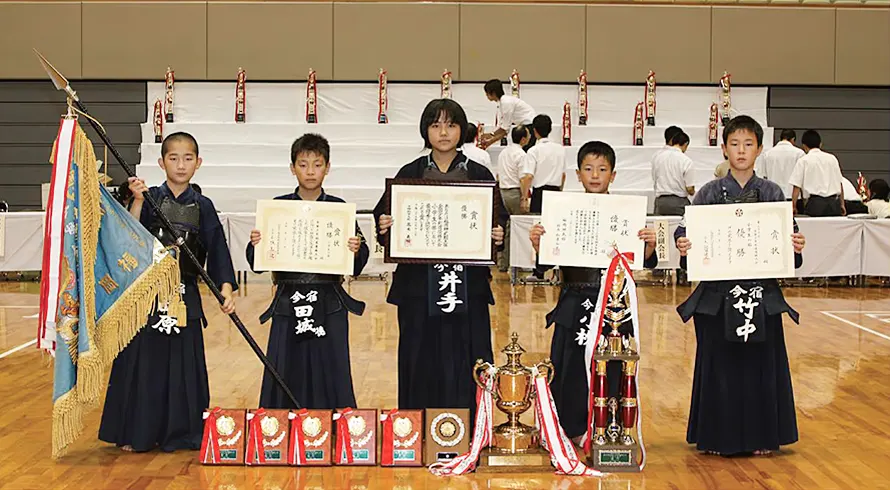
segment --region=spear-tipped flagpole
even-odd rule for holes
[[[144,197],[164,226],[170,233],[179,249],[197,268],[201,277],[220,304],[224,304],[225,299],[217,286],[186,244],[184,239],[173,226],[169,219],[161,210],[157,202],[149,193],[145,193]],[[275,368],[270,362],[235,312],[228,315],[249,345],[293,405],[297,408],[302,408]],[[57,90],[65,92],[74,104],[85,114],[90,114],[70,85],[67,79],[56,69],[35,49],[36,54]],[[131,177],[136,177],[135,170],[129,165],[118,151],[103,128],[91,117],[86,118],[125,171]]]

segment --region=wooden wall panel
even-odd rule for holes
[[[711,7],[682,6],[608,5],[593,5],[587,8],[586,67],[590,81],[609,82],[625,82],[630,81],[642,83],[650,69],[655,71],[658,82],[681,83],[706,83],[711,81]]]
[[[514,68],[520,72],[522,81],[535,81],[566,82],[575,80],[584,65],[585,18],[583,6],[561,5],[531,5],[465,4],[460,6],[460,79],[482,81],[497,77],[506,81]]]
[[[333,75],[333,5],[329,3],[212,3],[208,4],[207,48],[207,78],[212,79],[234,79],[239,67],[244,67],[251,80],[284,80],[305,79],[310,68],[315,69],[319,79],[331,79]]]
[[[443,69],[452,70],[454,79],[459,79],[458,52],[459,6],[454,4],[335,3],[334,8],[334,77],[339,80],[376,80],[379,68],[386,68],[390,81],[407,80],[439,80]]]
[[[837,9],[837,25],[836,84],[890,85],[890,9]]]
[[[176,2],[83,2],[83,78],[146,79],[162,80],[167,67],[172,66],[178,79],[205,79],[207,62],[207,4],[203,2],[180,1]]]
[[[717,81],[725,70],[731,73],[733,82],[749,84],[834,84],[835,28],[835,9],[810,8],[754,7],[733,7],[713,6],[712,11],[712,46],[711,79]]]
[[[79,3],[61,2],[34,3],[14,2],[2,2],[0,6],[0,78],[41,78],[47,76],[33,51],[35,47],[59,70],[68,78],[79,78],[81,74],[81,7]]]

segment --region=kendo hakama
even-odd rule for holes
[[[550,384],[551,392],[563,430],[570,439],[581,436],[587,431],[589,388],[587,375],[586,346],[589,329],[598,319],[593,317],[598,298],[602,294],[601,285],[604,269],[571,267],[561,267],[563,282],[557,304],[546,316],[547,327],[554,326],[550,356],[554,369],[554,376]],[[608,397],[621,398],[620,383],[622,375],[622,362],[610,360],[607,364]],[[623,335],[634,336],[633,323],[629,319],[621,324],[619,331]],[[659,263],[655,253],[644,261],[644,267],[652,269]],[[611,326],[603,325],[602,335],[607,335],[611,330]],[[536,270],[543,272],[552,267],[538,265]]]
[[[476,407],[476,386],[472,372],[477,359],[493,363],[489,306],[495,304],[489,282],[492,276],[489,267],[436,264],[398,264],[386,302],[398,306],[399,339],[398,354],[398,405],[403,409],[446,408],[470,408],[473,414]],[[401,168],[395,178],[406,178],[457,181],[495,181],[494,177],[487,168],[458,153],[446,173],[442,173],[429,155],[423,156]],[[375,227],[381,215],[388,213],[384,196],[374,209]],[[502,203],[497,210],[496,223],[503,227],[508,219]],[[377,237],[383,244],[390,238],[388,233]]]
[[[273,280],[277,286],[272,303],[260,318],[261,323],[272,320],[266,355],[300,404],[307,409],[335,409],[356,406],[350,363],[348,313],[362,315],[366,304],[351,297],[342,287],[343,277],[339,275],[284,272],[273,272]],[[296,408],[277,384],[268,370],[264,370],[259,406],[268,409]],[[353,235],[345,230],[333,229],[326,232],[339,234],[346,240],[355,235],[362,238],[360,249],[354,260],[354,275],[359,275],[369,259],[369,249],[357,224]],[[342,199],[321,192],[318,201],[343,203]],[[249,242],[246,251],[247,260],[253,270],[255,249]],[[302,200],[296,191],[274,199]]]
[[[748,281],[703,281],[677,310],[684,322],[693,319],[696,331],[697,347],[687,437],[687,442],[696,445],[697,449],[726,455],[750,453],[761,450],[778,450],[780,446],[798,441],[798,434],[791,377],[785,343],[782,314],[786,313],[797,323],[800,316],[786,301],[776,279]],[[694,205],[785,201],[781,190],[775,183],[753,176],[743,190],[731,175],[705,184],[695,199]],[[745,336],[736,328],[746,323],[745,313],[753,317],[750,321],[757,329]],[[675,239],[685,236],[685,227],[681,226],[675,233]],[[795,267],[802,266],[802,256],[795,253]],[[685,268],[686,260],[683,256],[681,266]]]
[[[177,319],[167,315],[163,306],[149,317],[148,322],[113,362],[99,433],[100,440],[122,446],[131,445],[134,451],[148,451],[158,446],[164,451],[200,448],[203,428],[202,413],[210,404],[209,387],[204,348],[203,329],[207,325],[198,288],[197,270],[189,260],[183,257],[180,263],[184,301],[187,313],[187,327],[177,327]],[[165,183],[159,187],[152,187],[149,191],[203,265],[205,259],[210,277],[219,286],[227,282],[237,289],[233,266],[223,230],[213,203],[190,187],[176,198]],[[154,213],[147,201],[142,207],[140,222],[166,245],[171,244],[171,238]]]

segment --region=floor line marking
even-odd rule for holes
[[[30,341],[12,349],[0,354],[0,359],[4,358],[12,354],[28,347],[37,343],[37,338]]]
[[[826,311],[821,311],[822,314],[830,317],[859,329],[873,334],[886,340],[890,341],[890,336],[886,335],[863,326],[835,315],[830,312]]]

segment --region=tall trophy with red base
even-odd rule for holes
[[[645,100],[646,102],[646,120],[648,126],[655,126],[656,104],[656,83],[655,72],[650,70],[646,78]]]
[[[644,127],[643,118],[643,102],[639,102],[636,106],[635,110],[633,128],[633,146],[642,146],[643,144]]]
[[[477,123],[476,145],[477,147],[482,148],[483,148],[483,138],[482,138],[484,134],[484,123],[480,122]]]
[[[862,173],[858,171],[857,186],[857,192],[863,202],[867,201],[869,198],[869,191],[866,182],[866,180]]]
[[[244,123],[246,120],[246,74],[243,68],[239,67],[236,81],[235,98],[235,123]]]
[[[720,79],[719,84],[721,107],[720,116],[721,114],[721,122],[723,126],[727,125],[731,117],[730,113],[731,109],[731,80],[730,82],[731,75],[725,71],[723,75]]]
[[[511,88],[511,92],[514,97],[520,97],[520,80],[518,70],[514,69],[511,74],[510,78]]]
[[[318,122],[317,115],[317,76],[314,69],[310,68],[307,80],[306,99],[306,122],[310,124],[314,124]]]
[[[168,66],[165,76],[165,118],[167,123],[174,123],[174,113],[173,109],[174,101],[174,71]]]
[[[162,103],[161,99],[157,99],[154,104],[153,115],[153,123],[154,139],[155,143],[161,143],[163,136],[163,129],[164,119],[162,113]]]
[[[381,67],[378,74],[378,123],[383,124],[388,123],[387,108],[388,110],[388,91],[387,72]]]
[[[564,104],[564,108],[562,121],[563,143],[564,146],[571,146],[571,105],[567,100]]]
[[[452,98],[452,72],[446,69],[442,74],[440,83],[441,85],[441,91],[440,98]]]
[[[709,146],[717,146],[718,140],[718,107],[716,103],[712,103],[710,107],[709,113],[708,134]]]
[[[587,76],[586,71],[582,70],[578,78],[578,109],[579,113],[578,122],[579,126],[586,126],[588,115],[588,104],[587,81]]]
[[[631,335],[622,334],[618,329],[622,324],[631,320],[633,306],[628,303],[625,285],[627,271],[618,264],[611,284],[603,285],[610,288],[604,307],[602,332],[593,354],[595,369],[593,384],[593,421],[594,431],[592,435],[590,460],[592,468],[606,472],[640,472],[640,442],[634,436],[638,415],[636,373],[640,357],[636,339]],[[616,396],[610,396],[607,369],[608,363],[617,363],[621,366],[619,391]],[[610,331],[606,334],[607,325]]]

